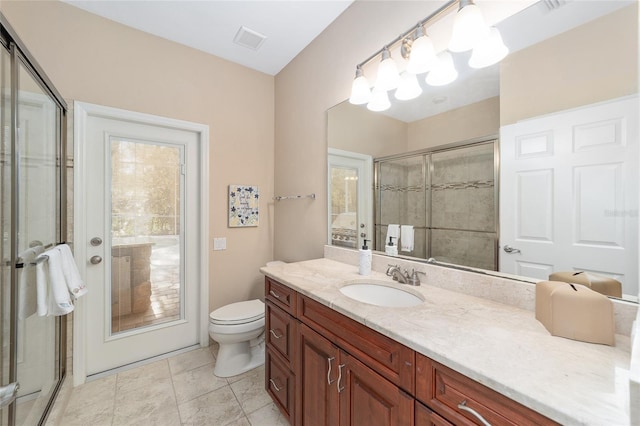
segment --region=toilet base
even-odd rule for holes
[[[235,376],[251,370],[264,364],[265,360],[264,338],[262,334],[260,338],[237,343],[220,344],[220,346],[214,369],[214,375],[218,377],[225,378]]]

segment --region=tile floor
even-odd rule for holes
[[[198,349],[92,381],[72,389],[64,404],[59,397],[46,425],[73,426],[77,425],[106,426],[145,425],[169,426],[194,425],[229,426],[284,426],[288,424],[264,389],[264,366],[238,376],[224,379],[213,375],[217,346]],[[64,385],[69,386],[70,377]]]

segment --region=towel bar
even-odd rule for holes
[[[308,198],[315,199],[316,197],[315,193],[311,193],[313,194],[305,195],[301,195],[281,196],[277,196],[273,197],[273,200],[279,201],[283,200],[292,199],[297,199]]]

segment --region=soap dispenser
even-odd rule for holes
[[[390,235],[388,244],[385,247],[385,253],[390,256],[397,256],[398,254],[397,247],[393,242],[393,236],[392,238]]]
[[[359,275],[368,275],[371,273],[372,259],[372,253],[367,245],[367,241],[371,241],[366,239],[365,238],[362,248],[359,252]]]

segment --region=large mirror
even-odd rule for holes
[[[344,200],[329,206],[329,243],[356,248],[367,237],[374,249],[384,253],[389,224],[409,224],[416,248],[399,254],[480,269],[486,273],[508,273],[525,279],[545,279],[554,272],[581,273],[593,277],[612,278],[622,283],[620,293],[608,294],[638,302],[638,108],[638,7],[635,1],[595,1],[537,2],[496,24],[511,53],[499,64],[473,72],[468,66],[469,52],[453,55],[460,76],[455,83],[437,88],[424,84],[424,75],[418,77],[424,93],[412,101],[396,101],[390,92],[392,107],[384,112],[372,112],[346,101],[328,110],[329,181],[330,197]],[[360,177],[353,163],[365,164],[373,162],[374,175]],[[386,205],[407,213],[387,220],[380,210]],[[386,187],[413,198],[411,204],[382,192]],[[465,245],[467,253],[447,256],[445,246]],[[448,211],[438,203],[446,199],[459,210]],[[461,229],[449,228],[458,214]],[[342,234],[331,236],[332,223]],[[403,184],[396,182],[403,173]]]

